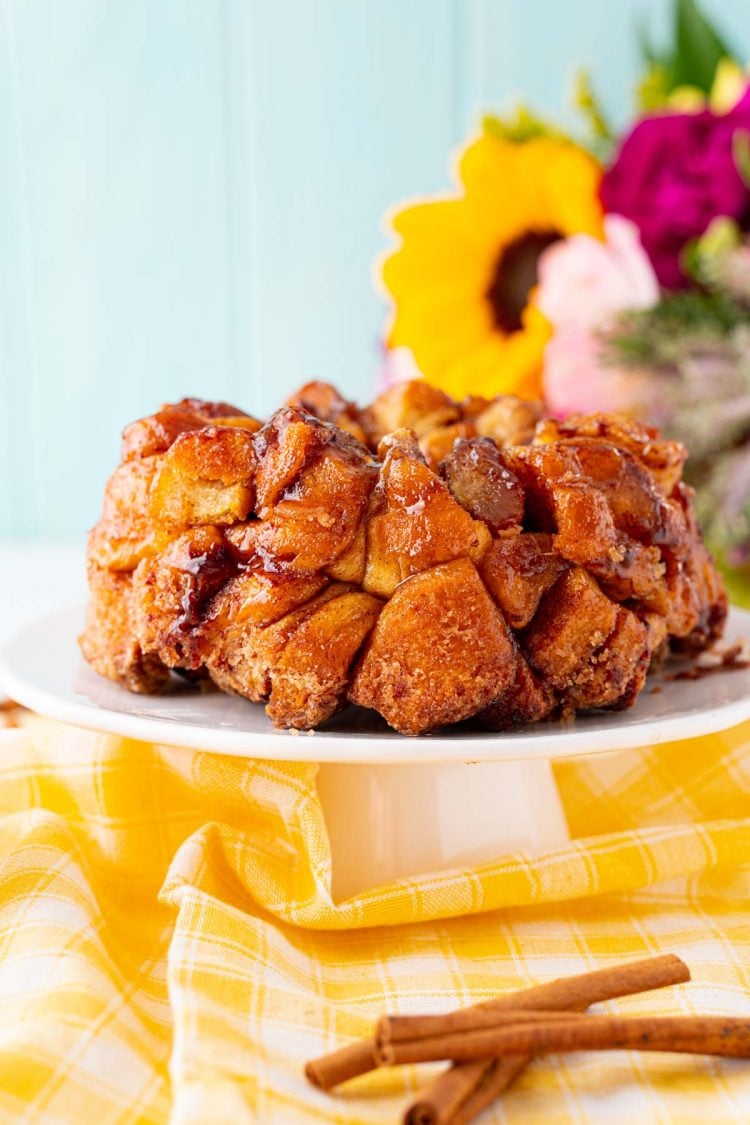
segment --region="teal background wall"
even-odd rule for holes
[[[662,36],[668,24],[669,0],[0,0],[0,538],[9,539],[75,539],[96,519],[104,479],[116,461],[119,431],[127,421],[184,394],[227,398],[261,414],[304,380],[317,375],[336,381],[353,396],[366,397],[378,364],[377,340],[383,308],[371,285],[371,261],[383,244],[380,215],[396,199],[446,187],[448,152],[467,134],[483,108],[506,108],[519,96],[568,122],[569,75],[574,64],[588,64],[615,120],[625,120],[637,64],[633,28],[639,16]],[[707,0],[706,5],[745,56],[750,58],[750,8],[737,0]]]

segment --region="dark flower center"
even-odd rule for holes
[[[530,291],[536,285],[538,277],[538,261],[543,251],[563,236],[555,231],[529,231],[507,245],[502,251],[497,261],[491,283],[485,295],[491,306],[496,326],[508,335],[522,328],[522,314],[527,304]]]

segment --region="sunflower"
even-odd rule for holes
[[[551,333],[550,326],[532,301],[539,256],[551,243],[578,231],[603,238],[602,211],[598,196],[601,169],[591,155],[564,138],[538,135],[521,142],[486,133],[463,150],[457,165],[461,194],[408,205],[394,213],[389,223],[401,244],[382,261],[382,281],[393,305],[387,346],[409,348],[424,379],[453,395],[513,393],[526,397],[539,396],[542,353]]]

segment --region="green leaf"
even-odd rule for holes
[[[667,105],[670,92],[673,87],[669,70],[660,64],[652,64],[645,69],[636,87],[636,103],[639,114],[650,113],[661,110]]]
[[[659,368],[673,364],[675,350],[689,348],[697,335],[708,333],[722,338],[738,326],[750,322],[750,311],[726,294],[693,289],[663,294],[658,304],[646,310],[626,311],[619,316],[612,327],[603,334],[604,359],[619,366]]]
[[[585,69],[581,68],[574,74],[573,104],[581,112],[587,123],[592,137],[595,144],[603,143],[610,144],[614,141],[614,132],[607,118],[601,101],[594,88],[590,73]]]
[[[726,282],[724,268],[730,255],[742,245],[742,231],[735,220],[726,216],[717,216],[709,224],[702,236],[689,240],[681,252],[680,259],[683,271],[700,285],[720,293],[726,289]],[[744,135],[750,139],[750,135]]]
[[[680,264],[684,272],[692,279],[700,283],[703,264],[699,239],[695,238],[688,241],[683,248],[680,254]]]
[[[732,152],[733,158],[737,171],[745,186],[750,188],[750,132],[743,129],[736,129],[732,138]]]
[[[560,130],[536,114],[527,106],[522,103],[516,106],[510,113],[503,117],[493,114],[484,115],[481,123],[483,134],[497,138],[520,143],[540,137],[547,137],[563,140],[571,139]]]
[[[696,86],[707,94],[710,90],[718,63],[724,57],[732,57],[732,52],[701,10],[695,0],[675,0],[675,52],[673,66],[673,80],[675,85]]]

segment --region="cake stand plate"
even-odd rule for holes
[[[132,694],[95,674],[82,660],[76,644],[84,613],[79,607],[42,618],[17,634],[0,652],[0,691],[42,715],[89,729],[175,746],[241,757],[320,762],[319,788],[332,848],[336,898],[400,877],[490,860],[519,849],[532,852],[560,846],[569,836],[550,765],[555,759],[654,745],[721,731],[750,718],[750,668],[719,672],[694,680],[669,680],[652,676],[635,706],[627,712],[596,712],[565,723],[551,722],[508,733],[479,732],[463,727],[425,737],[407,738],[390,731],[375,713],[349,708],[315,733],[275,730],[262,707],[230,695],[178,686],[172,694],[152,697]],[[732,608],[726,635],[730,642],[750,635],[750,613]]]

